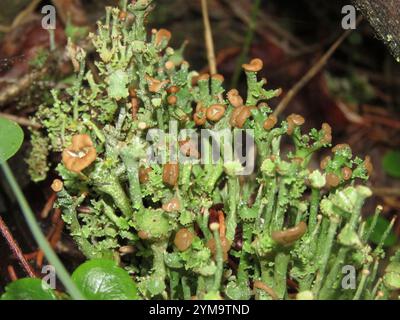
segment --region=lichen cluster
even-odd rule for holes
[[[259,80],[256,73],[262,69],[262,61],[256,58],[243,66],[247,79],[246,99],[242,98],[237,90],[224,91],[222,75],[198,75],[182,57],[183,47],[175,50],[168,46],[171,35],[167,29],[152,30],[150,38],[143,24],[151,8],[152,0],[137,0],[128,5],[124,0],[120,8],[107,8],[105,22],[98,24],[98,32],[89,36],[99,57],[89,69],[85,51],[69,42],[68,50],[77,74],[76,81],[69,89],[52,92],[54,103],[50,106],[42,106],[35,117],[44,127],[38,142],[39,132],[33,136],[33,159],[40,142],[48,143],[50,151],[62,153],[62,159],[56,168],[60,177],[52,186],[58,195],[57,206],[62,209],[63,218],[80,249],[89,258],[111,258],[127,269],[138,283],[143,298],[188,299],[251,299],[381,299],[390,297],[391,291],[399,289],[399,254],[393,258],[387,273],[381,278],[377,271],[384,254],[382,247],[385,233],[379,246],[372,248],[367,241],[374,226],[367,227],[360,216],[364,201],[372,192],[361,183],[367,180],[372,168],[370,160],[354,157],[349,146],[340,144],[332,148],[332,155],[321,162],[321,169],[312,171],[308,168],[312,157],[319,149],[331,146],[331,128],[327,123],[305,135],[301,128],[305,120],[299,115],[293,114],[279,124],[266,101],[280,94],[280,90],[265,90],[266,79]],[[256,145],[256,167],[252,175],[240,175],[243,165],[236,160],[202,164],[197,162],[178,163],[166,158],[166,163],[150,163],[147,152],[155,143],[157,151],[167,147],[161,141],[149,142],[148,133],[153,127],[169,132],[172,122],[180,129],[228,129],[235,136],[243,129],[250,129]],[[209,142],[203,140],[199,144],[183,138],[178,144],[180,153],[198,158]],[[342,289],[342,268],[346,265],[354,266],[356,273],[356,288]],[[281,139],[291,140],[293,147],[290,151],[281,152]],[[47,169],[41,168],[40,174],[43,178]],[[167,144],[173,139],[167,135]]]

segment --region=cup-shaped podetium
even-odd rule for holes
[[[210,121],[216,122],[220,120],[223,116],[225,112],[225,106],[221,104],[214,104],[207,108],[206,115],[207,119]]]
[[[85,134],[77,134],[72,137],[72,144],[63,151],[62,156],[62,160],[65,166],[68,170],[76,173],[80,173],[80,172],[89,166],[96,160],[97,154],[96,150],[91,139],[89,135]]]

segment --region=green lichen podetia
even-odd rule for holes
[[[61,179],[53,182],[53,189],[58,192],[57,206],[62,209],[63,218],[80,249],[89,258],[105,257],[114,259],[127,269],[138,283],[143,298],[190,299],[224,298],[229,299],[393,299],[393,292],[400,289],[399,276],[400,254],[393,257],[386,273],[377,272],[385,253],[382,248],[386,233],[382,237],[380,246],[372,247],[367,241],[374,225],[367,227],[360,215],[364,202],[372,192],[361,184],[367,180],[371,167],[369,160],[353,157],[350,147],[342,144],[333,148],[332,155],[322,161],[320,170],[311,171],[308,167],[312,156],[319,150],[331,145],[331,129],[327,124],[306,134],[300,129],[305,119],[293,114],[279,124],[265,101],[278,95],[280,90],[264,90],[265,80],[258,80],[257,72],[262,66],[257,59],[244,66],[248,86],[247,99],[243,100],[235,91],[225,92],[222,75],[201,75],[191,70],[182,55],[183,48],[175,50],[168,46],[170,34],[167,30],[152,31],[150,40],[143,23],[152,6],[152,0],[138,0],[131,4],[122,1],[121,9],[107,7],[105,23],[98,22],[98,32],[89,36],[98,55],[94,68],[87,68],[85,51],[71,43],[67,47],[77,72],[76,82],[66,90],[52,92],[54,104],[40,107],[35,119],[44,126],[40,140],[34,135],[33,143],[49,144],[51,152],[63,152],[63,161],[56,167]],[[241,165],[231,161],[212,164],[186,163],[149,164],[146,152],[150,145],[146,136],[151,128],[170,129],[172,121],[176,121],[178,129],[228,129],[235,134],[238,128],[251,129],[257,149],[256,167],[253,175],[239,176]],[[354,266],[355,286],[343,288],[343,266]],[[280,142],[286,136],[293,142],[292,152],[280,153]],[[189,151],[201,152],[193,145]],[[46,169],[41,169],[40,176],[44,177]],[[378,207],[375,218],[381,213]]]

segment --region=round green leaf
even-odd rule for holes
[[[384,234],[385,230],[389,227],[390,223],[388,220],[380,216],[379,215],[376,225],[369,238],[370,241],[375,244],[379,244],[383,234]],[[385,241],[384,242],[384,246],[388,247],[392,246],[397,242],[397,238],[394,232],[392,231],[391,230]],[[372,216],[366,219],[366,229],[370,228],[373,218]]]
[[[24,278],[13,282],[9,284],[6,288],[6,292],[1,296],[1,300],[57,300],[55,293],[45,282],[40,279],[34,278]]]
[[[0,117],[0,164],[6,161],[14,155],[19,149],[22,144],[24,136],[23,131],[19,125],[14,122],[4,118]]]
[[[389,175],[393,177],[400,178],[400,165],[399,167],[400,159],[400,151],[396,151],[392,150],[393,151],[388,151],[384,156],[382,161],[382,165],[385,172]]]
[[[136,300],[139,298],[137,292],[137,287],[135,283],[126,271],[116,265],[113,260],[99,259],[94,259],[84,263],[77,268],[72,275],[73,280],[86,298],[92,300]]]

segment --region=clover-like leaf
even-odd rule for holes
[[[24,136],[24,134],[20,126],[14,122],[4,118],[0,117],[0,164],[6,161],[12,157],[18,151],[22,144]]]
[[[24,278],[13,282],[8,285],[5,290],[6,292],[1,296],[1,300],[57,300],[55,293],[47,284],[47,283],[37,278]]]
[[[136,284],[126,271],[116,265],[116,264],[113,260],[101,259],[93,259],[84,263],[77,268],[72,275],[72,279],[85,297],[91,300],[135,300],[139,299]]]

